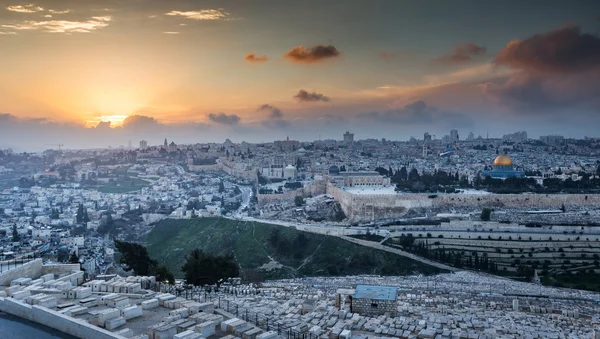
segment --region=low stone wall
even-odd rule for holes
[[[397,300],[382,300],[360,299],[352,299],[352,313],[358,313],[364,316],[374,316],[383,315],[387,313],[392,317],[396,316],[397,308]]]
[[[31,306],[11,298],[0,298],[0,311],[16,316],[44,325],[62,332],[79,338],[92,339],[123,339],[124,337],[95,326],[90,324],[83,320],[73,318],[43,307],[37,306]]]
[[[52,273],[56,275],[70,274],[74,272],[75,271],[80,271],[80,264],[51,264],[47,265],[43,265],[42,267],[42,271],[41,275]]]
[[[0,274],[0,286],[10,285],[11,281],[18,278],[30,278],[34,279],[42,275],[43,267],[43,262],[41,258],[26,263],[20,266],[11,269]]]

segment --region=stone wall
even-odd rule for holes
[[[42,273],[43,262],[41,258],[26,263],[22,265],[4,272],[0,274],[0,286],[5,286],[9,285],[12,280],[23,277],[35,279],[43,274]]]
[[[431,199],[419,197],[415,198],[408,198],[404,195],[400,194],[395,195],[389,194],[352,194],[331,184],[327,184],[327,194],[333,196],[340,204],[350,223],[370,222],[378,220],[394,219],[403,217],[411,208],[424,207],[431,207],[432,203]]]
[[[384,300],[362,299],[356,298],[352,300],[352,307],[351,311],[354,313],[358,313],[364,316],[376,316],[388,314],[392,317],[396,317],[397,308],[397,304],[396,300]]]
[[[304,188],[299,188],[293,191],[290,191],[279,194],[257,194],[257,199],[259,204],[261,205],[275,203],[284,202],[293,202],[296,196],[304,196]]]
[[[124,337],[92,325],[83,320],[70,317],[40,306],[31,306],[11,298],[0,298],[0,311],[38,323],[79,338],[92,339],[123,339]]]

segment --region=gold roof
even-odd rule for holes
[[[505,155],[499,155],[494,161],[493,165],[496,166],[512,166],[513,164],[512,160],[509,156]]]

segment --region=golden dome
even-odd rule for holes
[[[513,164],[512,160],[509,156],[505,155],[500,155],[494,160],[493,165],[496,166],[513,166]]]

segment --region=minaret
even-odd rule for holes
[[[165,149],[168,145],[167,139],[165,137],[164,144]]]

